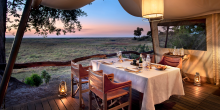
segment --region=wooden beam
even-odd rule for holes
[[[206,23],[206,19],[200,19],[196,20],[188,20],[180,21],[168,22],[158,23],[157,27],[158,26],[176,26],[189,25],[202,23]]]

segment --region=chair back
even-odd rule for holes
[[[102,92],[103,92],[104,88],[104,80],[103,75],[104,77],[103,73],[96,72],[91,70],[90,68],[89,70],[89,85]]]
[[[77,64],[71,61],[71,74],[73,74],[77,77],[79,78],[80,77],[79,72],[79,64]]]
[[[162,63],[164,64],[162,65],[167,65],[171,66],[176,67],[180,64],[181,58],[177,58],[169,57],[164,56],[163,59]]]
[[[71,61],[71,73],[75,75],[76,77],[81,78],[89,76],[88,75],[88,71],[84,69],[82,65],[80,64],[74,63],[76,62]]]

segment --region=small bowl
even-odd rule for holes
[[[156,65],[158,66],[154,66],[159,70],[164,70],[168,67],[167,66],[161,65]]]

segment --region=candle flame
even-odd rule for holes
[[[61,92],[64,92],[64,89],[62,89]]]

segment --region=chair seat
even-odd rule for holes
[[[112,92],[107,93],[107,101],[110,100],[123,96],[129,93],[129,91],[122,89],[117,90]],[[91,91],[93,92],[99,97],[103,100],[104,99],[103,94],[102,92],[94,88],[92,88]]]
[[[81,80],[82,82],[80,83],[84,83],[82,84],[87,83],[88,83],[88,78],[82,78]],[[76,79],[79,83],[79,78],[75,76],[74,79]]]

